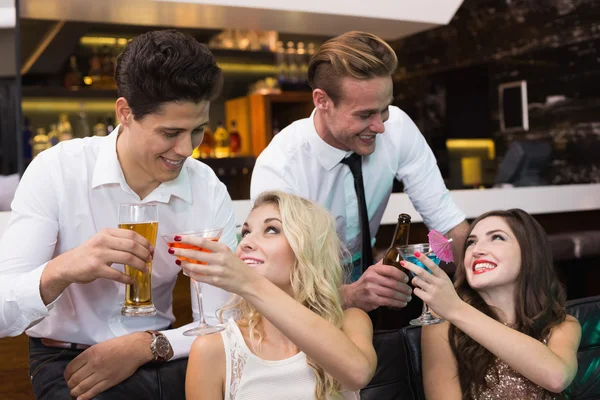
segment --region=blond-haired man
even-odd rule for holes
[[[412,298],[407,275],[396,269],[379,263],[371,265],[371,246],[390,196],[394,179],[402,181],[406,192],[429,228],[441,231],[462,242],[467,226],[463,212],[456,206],[444,184],[433,153],[413,121],[401,110],[394,106],[392,75],[398,64],[396,54],[385,41],[369,33],[352,31],[326,41],[313,57],[309,66],[308,79],[311,86],[315,108],[310,117],[293,123],[281,131],[257,159],[251,182],[251,198],[256,198],[262,191],[276,189],[285,190],[308,198],[318,202],[330,210],[336,219],[338,234],[353,255],[352,261],[355,266],[352,282],[341,288],[346,306],[370,311],[382,306],[405,307]],[[359,171],[351,171],[351,159],[358,159]],[[364,189],[364,202],[359,192]],[[366,212],[361,209],[361,203],[366,205]]]

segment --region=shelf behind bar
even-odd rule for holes
[[[82,88],[78,90],[72,90],[61,87],[43,86],[22,86],[22,98],[54,98],[77,99],[85,100],[86,99],[104,99],[117,100],[117,89],[104,89]]]

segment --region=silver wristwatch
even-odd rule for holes
[[[169,342],[167,338],[161,333],[153,330],[147,330],[146,332],[151,334],[153,337],[150,347],[152,353],[154,357],[153,361],[158,362],[163,362],[168,360],[171,347]]]

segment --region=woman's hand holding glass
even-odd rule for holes
[[[414,287],[413,293],[420,298],[439,316],[451,322],[453,313],[457,311],[461,304],[463,303],[456,292],[452,282],[446,273],[434,262],[424,254],[419,253],[415,253],[415,257],[431,271],[431,274],[425,269],[407,261],[401,261],[401,265],[412,272],[416,276],[411,280]]]
[[[173,248],[173,255],[180,258],[185,258],[201,262],[206,264],[200,264],[177,260],[184,273],[196,281],[216,286],[229,292],[243,296],[251,284],[262,277],[254,271],[234,253],[230,249],[226,244],[221,243],[198,237],[182,235],[180,243],[196,246],[206,249],[211,252],[205,252],[188,249],[177,248]]]

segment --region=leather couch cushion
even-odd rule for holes
[[[408,364],[409,360],[406,354],[402,330],[390,330],[388,331],[379,331],[374,334],[374,345],[378,359],[377,370],[372,380],[361,392],[361,400],[414,400],[409,380],[409,369]]]
[[[585,400],[600,399],[600,296],[585,298],[567,302],[567,312],[575,317],[580,321],[582,328],[582,338],[578,352],[578,371],[574,380],[564,393],[565,397],[569,399]]]

